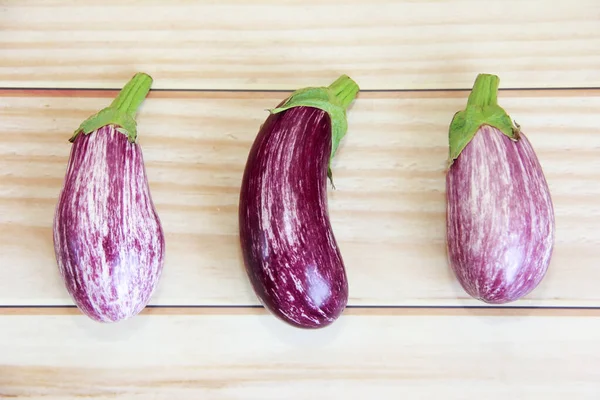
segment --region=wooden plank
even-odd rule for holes
[[[66,400],[80,398],[109,399],[285,399],[339,398],[350,399],[407,397],[412,398],[476,399],[537,398],[562,400],[566,398],[597,399],[600,387],[600,346],[597,339],[600,332],[600,320],[596,317],[486,316],[471,314],[471,310],[454,310],[446,315],[421,315],[387,316],[369,315],[344,317],[326,330],[306,331],[289,327],[268,315],[236,315],[220,314],[140,317],[115,325],[98,324],[80,316],[0,316],[0,396],[11,398]]]
[[[448,269],[445,252],[445,219],[444,170],[447,152],[447,128],[453,113],[464,106],[467,92],[421,92],[417,93],[363,93],[351,109],[349,119],[350,128],[333,166],[337,190],[329,190],[329,206],[332,224],[346,262],[350,283],[350,305],[482,305],[466,296]],[[154,198],[167,235],[167,257],[164,275],[152,305],[232,305],[257,304],[242,267],[237,234],[238,191],[247,153],[268,108],[277,104],[286,93],[152,92],[139,114],[139,131]],[[0,304],[17,305],[71,304],[57,273],[52,244],[51,227],[56,198],[61,186],[70,145],[66,140],[80,121],[109,102],[113,92],[65,91],[2,91],[0,97],[3,117],[0,121],[0,264],[4,270],[0,284]],[[542,284],[518,305],[555,306],[599,306],[600,298],[596,283],[600,278],[597,262],[600,257],[600,185],[600,113],[600,91],[502,91],[501,102],[535,145],[549,182],[555,204],[557,221],[556,247],[550,270]]]
[[[163,1],[99,0],[82,2],[73,0],[4,1],[0,11],[0,87],[27,87],[118,88],[136,71],[142,70],[155,76],[155,88],[250,89],[294,89],[309,85],[324,85],[342,73],[351,74],[364,89],[469,88],[478,72],[499,73],[504,87],[600,87],[600,3],[596,0],[491,0],[365,1],[303,0],[286,1],[264,0],[250,3],[240,0],[194,2],[190,0]]]

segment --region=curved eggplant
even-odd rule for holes
[[[265,307],[282,320],[296,327],[309,328],[325,327],[335,321],[346,307],[348,296],[348,284],[344,264],[329,221],[327,198],[327,178],[330,174],[329,163],[347,127],[345,111],[360,89],[348,76],[342,76],[328,88],[308,88],[296,92],[271,113],[261,128],[251,148],[243,176],[239,208],[240,239],[246,270],[255,293]]]
[[[447,200],[447,241],[450,264],[460,284],[469,295],[486,303],[501,304],[517,300],[528,294],[539,285],[547,272],[553,250],[555,231],[554,211],[550,191],[541,166],[532,145],[517,125],[513,125],[509,116],[497,104],[498,77],[481,73],[476,80],[465,111],[456,114],[450,128],[450,166],[446,178]]]
[[[152,80],[147,74],[136,74],[111,105],[85,121],[75,132],[63,187],[60,194],[54,217],[54,247],[59,270],[68,291],[78,308],[87,316],[99,322],[115,322],[135,316],[146,306],[155,290],[163,269],[165,245],[162,227],[151,197],[140,146],[136,141],[135,113],[151,86]]]

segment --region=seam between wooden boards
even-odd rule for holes
[[[267,90],[187,90],[151,89],[147,98],[174,99],[212,98],[217,99],[264,98],[282,97],[288,95],[293,91]],[[83,88],[79,89],[45,88],[0,88],[0,97],[21,97],[42,98],[46,97],[59,98],[69,97],[88,98],[114,98],[120,90],[116,89],[89,89]],[[359,92],[357,99],[404,98],[462,98],[467,96],[471,89],[430,89],[425,90],[367,90]],[[525,94],[529,97],[565,97],[600,96],[600,88],[594,87],[587,88],[543,88],[499,89],[499,97],[519,97]]]
[[[343,316],[392,316],[396,317],[409,316],[469,316],[514,317],[600,317],[600,307],[575,307],[537,306],[533,307],[525,306],[488,306],[481,306],[350,306],[345,309]],[[232,315],[269,315],[268,311],[261,306],[238,306],[147,306],[138,316],[167,316],[172,315],[187,316]],[[66,315],[75,316],[84,316],[75,306],[0,306],[0,317],[7,316],[47,315],[54,316]]]

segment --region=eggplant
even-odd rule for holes
[[[239,200],[239,234],[245,269],[253,289],[263,306],[281,320],[295,327],[311,329],[325,327],[334,322],[345,309],[348,299],[348,281],[342,256],[333,233],[329,217],[327,197],[327,179],[332,181],[331,161],[347,129],[346,110],[358,93],[359,87],[350,77],[342,75],[328,87],[311,87],[298,90],[272,110],[261,127],[250,149],[243,175]]]
[[[69,140],[72,144],[63,185],[56,206],[53,225],[54,248],[59,271],[67,290],[77,307],[91,319],[101,322],[116,322],[133,317],[146,306],[157,287],[164,266],[165,242],[162,226],[151,197],[141,148],[137,141],[136,112],[150,90],[153,78],[143,73],[137,73],[122,89],[111,105],[84,121]]]
[[[554,208],[549,187],[542,168],[532,145],[520,128],[498,104],[497,96],[499,77],[489,74],[478,74],[465,109],[455,114],[449,129],[449,167],[446,177],[447,210],[446,214],[447,234],[447,251],[450,265],[462,288],[473,298],[489,304],[503,304],[515,301],[529,294],[540,284],[547,272],[552,257],[555,234]]]

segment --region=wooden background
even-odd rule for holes
[[[600,2],[596,0],[329,1],[146,1],[0,0],[0,398],[55,399],[363,399],[367,398],[452,399],[599,399],[600,395]],[[321,331],[303,331],[286,326],[260,308],[243,271],[237,239],[237,198],[246,155],[266,112],[297,87],[327,85],[344,72],[356,80],[363,90],[349,112],[349,131],[333,164],[337,190],[329,190],[329,206],[333,227],[345,258],[350,282],[350,307],[334,325]],[[167,236],[167,257],[163,279],[150,307],[131,321],[108,325],[97,324],[78,313],[59,279],[52,246],[51,223],[70,148],[68,138],[81,121],[109,103],[120,87],[138,70],[153,75],[154,88],[139,113],[139,133],[154,199]],[[489,307],[466,296],[450,272],[445,258],[444,169],[447,152],[447,127],[454,113],[464,107],[472,83],[480,71],[501,76],[500,103],[519,124],[535,146],[550,185],[556,210],[556,248],[549,272],[540,286],[524,299],[503,307]]]

